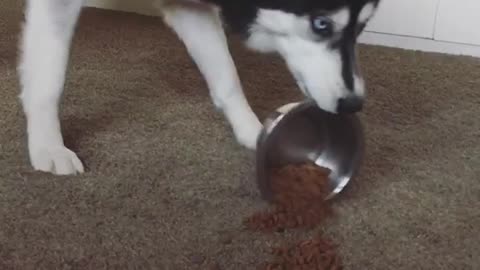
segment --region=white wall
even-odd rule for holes
[[[379,32],[392,34],[418,37],[425,38],[432,38],[434,32],[437,8],[439,0],[381,0],[377,12],[367,27],[366,30],[374,32]]]
[[[365,32],[360,38],[361,43],[378,45],[423,51],[480,57],[480,31],[476,31],[476,26],[480,26],[480,16],[477,16],[477,12],[480,8],[480,0],[382,0],[379,10]],[[96,7],[133,12],[149,15],[159,15],[152,6],[153,0],[87,0],[87,5]]]
[[[367,28],[367,32],[361,37],[361,41],[365,43],[374,44],[425,51],[439,52],[460,55],[468,55],[480,57],[480,31],[475,30],[480,24],[480,18],[477,13],[480,11],[480,0],[381,0],[379,10]]]

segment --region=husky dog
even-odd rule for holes
[[[356,63],[355,46],[357,38],[377,9],[378,0],[154,0],[165,22],[179,37],[207,83],[213,103],[224,113],[238,142],[248,148],[254,149],[262,126],[247,102],[233,61],[228,48],[223,26],[227,26],[234,32],[242,35],[248,48],[263,53],[276,53],[282,57],[305,96],[313,100],[324,110],[334,113],[352,113],[361,110],[365,95],[365,86]],[[21,89],[20,95],[27,122],[28,144],[30,161],[34,169],[61,175],[82,173],[85,167],[75,153],[64,146],[59,117],[59,104],[63,89],[72,37],[84,0],[27,0],[23,33],[20,45],[21,53],[18,67]]]

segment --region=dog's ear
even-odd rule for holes
[[[369,1],[361,8],[358,14],[357,20],[360,24],[364,24],[368,22],[373,16],[376,10],[378,5],[378,1]]]

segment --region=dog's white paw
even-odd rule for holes
[[[256,149],[258,136],[259,136],[263,127],[263,125],[259,122],[257,118],[255,118],[254,121],[249,122],[248,125],[246,122],[245,124],[240,126],[236,129],[235,130],[235,135],[238,142],[249,149],[254,150]]]
[[[71,175],[84,172],[84,168],[82,163],[75,153],[67,148],[63,146],[54,146],[50,147],[45,147],[31,150],[30,153],[31,164],[35,170],[46,172],[50,172],[57,175]]]

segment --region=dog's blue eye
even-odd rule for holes
[[[332,20],[327,17],[323,16],[319,16],[312,18],[312,27],[315,32],[324,36],[327,36],[332,34],[333,30],[333,25]]]

